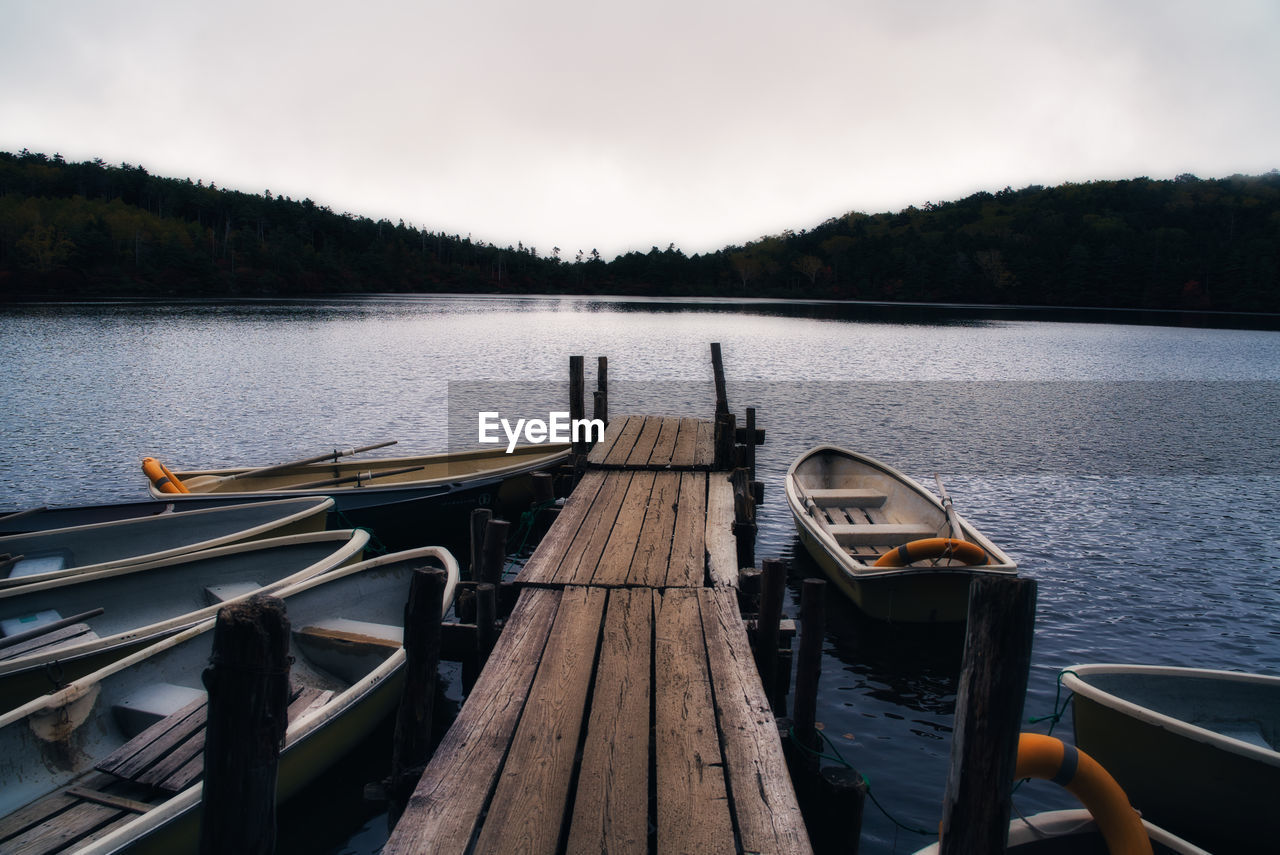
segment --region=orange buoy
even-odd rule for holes
[[[958,560],[969,566],[981,565],[987,563],[987,556],[982,547],[971,542],[953,538],[934,537],[912,541],[880,556],[873,566],[880,567],[904,567],[916,561],[945,558]]]
[[[1148,834],[1139,814],[1130,804],[1124,791],[1110,774],[1088,754],[1053,737],[1031,733],[1021,733],[1019,739],[1015,778],[1035,778],[1054,781],[1077,797],[1092,815],[1102,834],[1111,855],[1150,855],[1153,851]]]
[[[173,494],[190,493],[183,483],[165,466],[153,457],[145,457],[142,462],[142,469],[144,473],[151,481],[156,490],[163,493]]]

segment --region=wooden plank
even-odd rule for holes
[[[626,577],[627,584],[654,587],[661,587],[665,585],[673,541],[673,531],[676,523],[680,485],[680,474],[673,472],[653,472],[654,481],[635,549]]]
[[[580,528],[577,536],[566,551],[554,581],[563,584],[588,584],[597,573],[597,567],[616,522],[633,477],[632,473],[615,471],[605,475],[606,482],[600,491],[590,513]]]
[[[547,584],[554,579],[565,551],[577,535],[578,530],[593,504],[599,489],[605,482],[605,473],[592,471],[585,474],[567,499],[536,550],[516,577],[516,582],[527,584]]]
[[[77,804],[80,800],[67,794],[65,790],[50,795],[33,802],[0,819],[0,842],[6,841],[24,831]]]
[[[131,780],[141,773],[196,731],[203,728],[207,719],[207,699],[202,697],[147,728],[96,765],[97,770]]]
[[[98,638],[87,623],[75,623],[49,632],[37,635],[4,648],[0,650],[0,661],[16,658],[47,648],[65,645],[72,642],[81,640],[82,636],[89,635],[93,638]]]
[[[705,420],[700,420],[698,424],[698,436],[695,447],[693,465],[696,467],[711,468],[715,460],[714,445],[715,430],[712,422]]]
[[[71,796],[99,804],[139,814],[147,812],[153,808],[151,804],[103,792],[86,787],[78,786],[67,787],[66,793]]]
[[[619,416],[611,420],[607,426],[604,436],[593,448],[587,458],[589,465],[600,465],[604,463],[620,436],[629,417],[625,416]]]
[[[662,417],[650,416],[645,419],[644,427],[636,440],[634,447],[624,463],[628,467],[644,467],[649,465],[653,451],[664,421]]]
[[[132,778],[136,783],[157,787],[166,791],[175,793],[183,789],[185,784],[191,783],[203,773],[203,768],[206,728],[202,726],[180,743],[175,745],[152,765]]]
[[[737,547],[732,528],[734,520],[734,499],[732,486],[728,478],[718,473],[708,474],[708,490],[705,541],[708,558],[708,569],[712,584],[719,586],[738,587]]]
[[[860,488],[828,489],[821,488],[803,489],[803,496],[811,500],[819,507],[826,507],[834,505],[845,507],[881,507],[885,504],[887,497],[884,493],[876,490]]]
[[[310,687],[306,687],[291,700],[287,713],[288,721],[293,722],[317,708],[324,706],[333,698],[335,692],[331,690],[326,690]]]
[[[409,855],[429,851],[452,852],[466,851],[492,791],[531,687],[560,602],[560,592],[548,589],[524,590],[469,698],[433,756],[391,837],[383,849],[383,855]]]
[[[627,416],[622,426],[616,442],[601,465],[613,467],[619,467],[625,465],[644,426],[645,416]]]
[[[568,855],[626,855],[647,853],[648,823],[650,694],[654,593],[648,590],[620,589],[610,592],[590,715],[567,846]]]
[[[657,468],[668,468],[671,464],[681,420],[677,418],[662,418],[660,429],[649,459],[649,466]]]
[[[121,810],[89,802],[82,801],[73,807],[5,842],[3,846],[4,855],[43,855],[57,851],[75,842],[101,826],[125,816],[133,816]]]
[[[680,418],[678,425],[678,431],[675,445],[672,452],[671,463],[673,467],[687,468],[693,466],[695,461],[695,452],[698,436],[699,420],[690,418]]]
[[[734,591],[722,588],[698,590],[712,684],[720,730],[724,736],[724,755],[734,814],[743,851],[805,853],[812,851],[783,753],[774,716],[757,672]]]
[[[840,545],[900,545],[916,539],[931,537],[937,535],[937,529],[923,524],[907,523],[903,524],[865,524],[831,525],[828,530]]]
[[[598,588],[568,588],[564,592],[551,634],[476,846],[478,852],[554,852],[560,839],[589,688],[593,672],[607,592]]]
[[[706,544],[707,474],[699,472],[682,472],[680,478],[678,508],[665,584],[669,586],[690,586],[695,587],[703,585],[706,575]]]
[[[633,473],[631,481],[606,544],[602,552],[594,574],[590,580],[591,584],[619,586],[626,584],[631,564],[643,525],[646,508],[653,489],[655,473],[642,471]],[[586,582],[579,574],[576,581]]]
[[[668,589],[662,596],[655,627],[654,685],[656,781],[657,785],[656,836],[658,855],[677,852],[738,852],[735,843],[714,711],[697,594],[693,589]]]

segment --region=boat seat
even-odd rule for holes
[[[897,546],[922,538],[937,536],[938,528],[920,524],[901,524],[885,523],[883,524],[852,524],[840,525],[832,524],[826,528],[841,546],[859,546],[868,545]]]
[[[0,637],[11,637],[61,620],[63,616],[56,609],[47,609],[16,617],[0,620]]]
[[[227,602],[233,599],[253,593],[262,587],[259,583],[252,581],[244,581],[217,585],[212,585],[205,588],[206,599],[210,606]]]
[[[356,681],[402,647],[403,626],[377,623],[343,618],[330,618],[293,630],[293,639],[297,649],[314,665],[350,683]]]
[[[7,574],[8,578],[18,578],[59,571],[71,566],[72,556],[70,550],[63,549],[55,552],[42,554],[18,556],[13,562]]]
[[[805,495],[813,501],[816,506],[824,508],[829,507],[854,507],[859,508],[874,507],[878,508],[883,506],[887,498],[885,494],[877,491],[868,489],[849,488],[847,489],[810,489],[805,491]]]
[[[153,683],[142,687],[126,696],[112,706],[112,712],[121,731],[130,737],[136,736],[152,725],[204,698],[206,693],[200,689],[167,683]]]

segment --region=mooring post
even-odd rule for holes
[[[556,514],[558,509],[554,505],[555,501],[554,492],[554,478],[550,472],[537,472],[532,474],[532,495],[533,501],[531,511],[533,518],[531,522],[531,529],[538,537],[543,534]]]
[[[766,559],[762,561],[760,607],[757,624],[755,657],[762,683],[775,710],[779,708],[777,701],[777,678],[780,624],[786,581],[786,564],[778,559]]]
[[[949,770],[944,799],[941,828],[941,855],[980,852],[1003,852],[1006,845],[1021,715],[1027,686],[1034,628],[1036,581],[1028,578],[987,576],[974,578],[970,585],[967,628],[963,663],[959,682]]]
[[[404,612],[405,681],[396,717],[391,769],[387,787],[390,823],[394,828],[430,758],[432,713],[441,647],[441,623],[447,575],[443,569],[423,568],[414,572]]]
[[[755,565],[754,550],[757,531],[754,500],[750,488],[750,481],[745,469],[734,469],[730,477],[733,491],[735,518],[732,529],[735,539],[739,567],[748,567]]]
[[[507,541],[510,525],[508,521],[492,519],[487,522],[483,543],[479,576],[476,581],[490,583],[497,585],[501,583],[505,566]]]
[[[806,579],[803,584],[801,602],[801,635],[797,662],[795,695],[793,701],[793,715],[796,737],[804,748],[816,752],[822,747],[816,728],[817,695],[821,668],[821,659],[825,628],[825,595],[826,581],[817,579]]]
[[[756,409],[748,406],[745,411],[745,458],[743,464],[753,482],[756,474],[755,458],[756,440]],[[761,500],[758,495],[756,501]]]
[[[866,781],[856,769],[842,766],[832,766],[821,768],[817,789],[819,815],[827,817],[839,817],[838,821],[815,822],[814,846],[816,851],[838,852],[844,855],[858,855],[865,802],[868,791]]]
[[[493,511],[488,508],[474,508],[471,515],[470,544],[470,556],[471,560],[468,578],[473,581],[480,579],[480,569],[482,561],[482,552],[485,534],[488,524],[494,517]]]
[[[571,423],[576,423],[585,418],[585,398],[584,357],[580,355],[570,356],[570,403],[569,412]],[[586,453],[586,441],[580,438],[572,444],[572,453],[577,455]]]
[[[282,600],[264,594],[220,609],[213,632],[212,664],[202,674],[208,694],[207,723],[205,737],[200,852],[204,855],[233,852],[265,855],[274,851],[276,832],[276,787],[279,750],[286,734],[289,697],[289,623]]]
[[[599,356],[597,371],[597,388],[593,394],[593,401],[594,407],[593,418],[602,421],[607,427],[608,423],[608,359],[604,356]]]
[[[496,618],[497,614],[497,587],[491,583],[482,583],[477,587],[476,596],[477,613],[476,622],[477,629],[476,636],[476,672],[482,670],[497,640]]]
[[[734,441],[736,420],[734,414],[730,413],[717,414],[714,424],[714,455],[713,468],[717,470],[729,470],[737,467],[736,454],[736,446]]]
[[[729,412],[721,349],[721,344],[712,342],[710,346],[716,394],[716,416]]]

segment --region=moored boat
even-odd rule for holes
[[[864,613],[877,619],[908,622],[952,622],[966,619],[969,581],[977,574],[1015,575],[1018,567],[1007,555],[956,513],[949,500],[941,500],[902,473],[869,457],[826,444],[804,453],[790,467],[785,478],[785,491],[801,542],[824,571]]]
[[[251,501],[261,501],[263,497],[247,498],[222,498],[211,496],[206,498],[177,503],[155,499],[58,506],[43,506],[0,512],[0,535],[23,534],[32,532],[141,518],[182,511],[242,504]]]
[[[34,583],[93,571],[158,560],[185,553],[265,537],[324,530],[332,500],[324,497],[305,497],[188,511],[180,514],[166,514],[0,537],[0,588]]]
[[[1044,812],[1014,819],[1009,824],[1008,844],[1005,852],[1020,855],[1107,855],[1108,848],[1096,821],[1087,809],[1070,809]],[[1208,852],[1143,819],[1143,824],[1154,855],[1211,855]],[[914,855],[938,855],[941,846],[936,843],[917,851]]]
[[[1214,852],[1258,851],[1280,838],[1280,814],[1276,809],[1280,788],[1280,677],[1209,669],[1123,664],[1085,664],[1064,670],[1062,684],[1073,692],[1073,714],[1076,742],[1103,763],[1130,795],[1133,805],[1152,821]]]
[[[359,560],[370,535],[358,529],[309,533],[233,544],[151,562],[108,569],[0,590],[0,712],[6,711],[106,665],[143,646],[215,615],[220,606],[246,598],[256,592],[284,587]]]
[[[0,716],[0,824],[0,851],[16,850],[54,830],[69,836],[62,842],[67,851],[91,853],[191,851],[200,811],[205,691],[200,677],[210,657],[214,622],[212,618],[78,680],[63,689]],[[449,575],[443,607],[449,609],[458,576],[457,563],[448,552],[433,546],[381,557],[323,574],[274,593],[285,602],[291,629],[291,700],[288,727],[279,761],[277,795],[283,802],[368,734],[395,707],[403,677],[402,620],[412,574],[430,558],[444,565]],[[98,814],[96,821],[78,831],[59,821],[73,812]]]
[[[528,509],[533,497],[532,474],[559,466],[568,459],[570,447],[565,444],[518,445],[510,454],[502,448],[429,455],[348,459],[350,454],[364,449],[337,450],[326,459],[270,466],[162,471],[161,478],[149,478],[148,489],[153,498],[173,503],[176,508],[189,501],[260,498],[266,496],[331,496],[334,500],[330,527],[369,527],[388,548],[406,548],[423,543],[424,521],[431,525],[424,535],[432,542],[457,530],[475,507],[489,507],[507,519]],[[187,493],[169,492],[164,480],[169,477]]]

